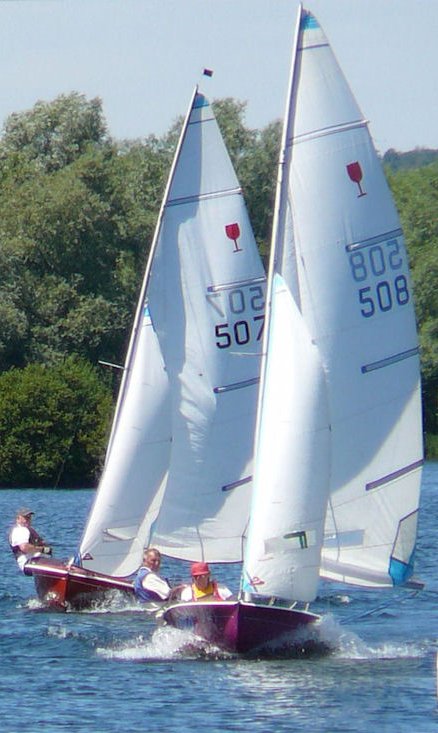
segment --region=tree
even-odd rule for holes
[[[421,354],[424,420],[425,429],[428,434],[436,436],[434,440],[428,437],[429,455],[431,455],[432,442],[436,443],[434,456],[438,447],[438,255],[438,161],[428,166],[400,172],[388,176],[400,214],[405,234],[410,260],[415,297],[416,312],[419,331]]]
[[[0,323],[0,364],[4,369],[37,361],[51,365],[71,353],[77,353],[92,361],[102,358],[119,362],[123,360],[127,331],[154,229],[168,164],[167,148],[153,137],[142,143],[115,145],[108,138],[98,99],[88,103],[81,95],[71,95],[47,104],[39,103],[30,112],[14,115],[7,122],[0,148],[0,261],[0,307],[6,316]]]
[[[111,391],[94,368],[76,357],[70,357],[56,367],[48,368],[41,364],[32,364],[21,370],[13,368],[0,376],[0,474],[2,487],[37,486],[49,487],[60,486],[87,486],[95,482],[102,455],[102,448],[107,431],[112,404]]]
[[[10,115],[6,120],[2,142],[1,157],[14,155],[25,160],[35,162],[35,168],[48,172],[60,169],[71,163],[86,151],[90,144],[99,145],[104,144],[107,139],[107,128],[103,117],[101,100],[97,98],[88,101],[83,94],[74,93],[60,96],[52,102],[38,102],[31,111]]]

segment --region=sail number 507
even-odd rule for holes
[[[260,341],[263,335],[264,315],[253,316],[252,322],[245,320],[238,320],[232,324],[226,323],[216,325],[215,330],[217,339],[216,344],[218,348],[228,348],[234,343],[238,345],[245,345],[249,343],[254,334],[256,338],[256,341]],[[253,323],[255,331],[253,334]]]
[[[227,322],[220,323],[215,326],[216,344],[218,348],[225,349],[234,345],[243,346],[249,343],[253,340],[260,341],[263,335],[264,319],[264,309],[265,305],[263,289],[260,285],[253,285],[247,289],[239,288],[234,288],[228,291],[226,298],[227,302],[226,312],[235,319],[228,318]],[[248,310],[257,313],[249,315]]]

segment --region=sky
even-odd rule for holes
[[[289,71],[291,50],[298,0],[0,0],[0,127],[11,113],[31,109],[38,100],[51,101],[58,95],[77,91],[90,99],[100,96],[110,135],[120,140],[165,134],[177,117],[184,115],[196,83],[210,99],[230,97],[246,102],[246,126],[259,129],[283,116]],[[391,147],[402,152],[417,147],[438,148],[438,0],[310,0],[304,5],[316,15],[329,39],[365,117],[370,121],[370,128],[377,148],[382,154]],[[202,77],[203,67],[214,69],[213,78]]]

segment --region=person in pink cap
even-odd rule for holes
[[[192,583],[183,589],[180,596],[180,601],[224,601],[231,597],[232,593],[226,586],[217,582],[211,578],[210,571],[208,564],[204,562],[194,562],[191,566]]]

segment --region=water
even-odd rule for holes
[[[438,615],[438,576],[435,541],[438,512],[438,463],[426,464],[416,571],[427,584],[426,590],[415,596],[406,593],[394,595],[324,586],[317,608],[326,614],[321,633],[335,648],[330,656],[307,659],[238,659],[198,645],[183,632],[158,628],[137,606],[115,599],[112,605],[90,612],[59,614],[43,611],[34,598],[33,580],[19,574],[5,540],[8,522],[19,505],[29,505],[37,511],[35,526],[55,547],[57,556],[66,557],[74,550],[92,499],[91,491],[0,490],[0,515],[3,522],[0,593],[0,636],[1,664],[0,727],[3,733],[30,731],[85,733],[184,732],[204,728],[215,731],[296,732],[368,732],[374,726],[381,732],[435,731],[438,721],[436,674]],[[216,573],[234,587],[235,570],[219,568]],[[167,566],[168,575],[178,572],[174,566]]]

